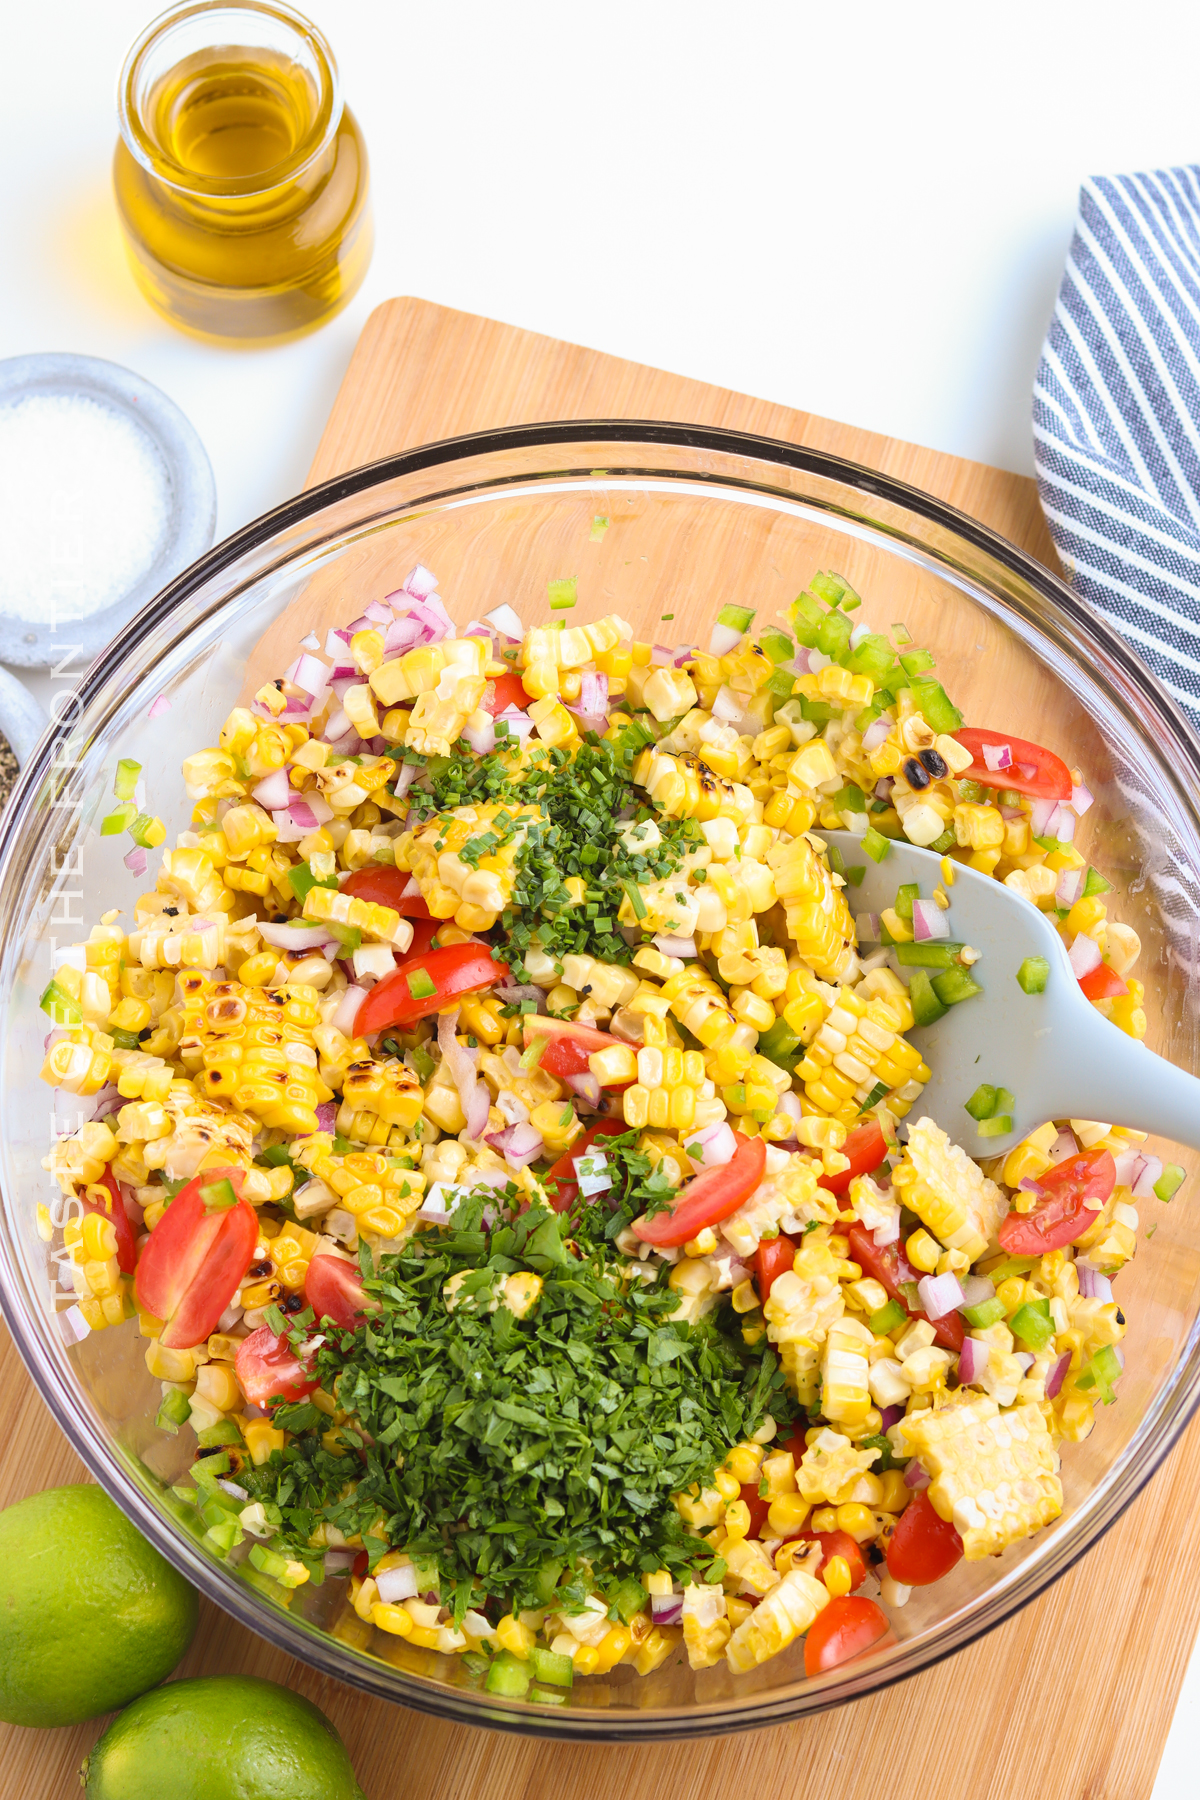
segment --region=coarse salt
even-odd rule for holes
[[[51,625],[84,617],[119,600],[150,572],[163,546],[169,522],[171,486],[166,465],[149,435],[120,410],[84,395],[29,394],[0,408],[0,613]]]

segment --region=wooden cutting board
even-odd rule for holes
[[[496,1795],[563,1800],[686,1800],[702,1795],[788,1800],[802,1791],[827,1799],[986,1800],[998,1792],[1070,1800],[1148,1800],[1200,1617],[1200,1535],[1188,1528],[1200,1486],[1200,1425],[1197,1420],[1135,1504],[1099,1545],[1033,1606],[957,1656],[886,1692],[798,1725],[698,1742],[604,1748],[551,1744],[453,1725],[361,1696],[287,1658],[203,1602],[200,1631],[180,1674],[248,1672],[303,1690],[342,1731],[368,1800],[475,1800]],[[1055,559],[1031,480],[416,300],[399,298],[378,308],[367,323],[312,466],[311,483],[406,447],[476,429],[537,420],[621,416],[722,425],[805,443],[901,477],[974,515],[1053,565]],[[8,1427],[0,1444],[0,1505],[87,1475],[44,1409],[5,1332],[0,1364]],[[100,1728],[94,1723],[46,1734],[0,1726],[0,1800],[65,1800],[78,1792],[76,1770]]]

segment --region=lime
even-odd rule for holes
[[[195,1632],[198,1615],[197,1594],[98,1486],[82,1484],[47,1490],[0,1512],[0,1719],[25,1726],[48,1727],[73,1724],[119,1708],[164,1679],[181,1659]]]
[[[274,1683],[250,1677],[222,1676],[175,1681],[142,1696],[113,1722],[84,1761],[81,1773],[87,1800],[362,1800],[342,1739],[325,1715],[304,1697]]]

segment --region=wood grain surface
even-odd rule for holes
[[[203,1601],[200,1632],[179,1673],[248,1672],[302,1690],[328,1713],[344,1736],[367,1800],[542,1800],[677,1800],[743,1794],[762,1800],[812,1794],[824,1799],[979,1800],[1015,1792],[1045,1800],[1148,1800],[1200,1615],[1200,1536],[1188,1528],[1200,1483],[1200,1425],[1196,1423],[1116,1528],[1045,1596],[986,1638],[901,1686],[799,1725],[655,1748],[554,1745],[445,1723],[362,1696],[287,1659]],[[312,482],[406,447],[475,429],[534,420],[621,416],[725,425],[810,444],[897,475],[973,514],[1049,562],[1054,561],[1032,481],[425,303],[405,298],[384,304],[369,319],[313,463]],[[86,1474],[44,1409],[5,1332],[0,1348],[0,1375],[8,1425],[0,1445],[0,1505]],[[78,1791],[76,1770],[101,1724],[48,1732],[0,1727],[0,1800],[66,1800]]]

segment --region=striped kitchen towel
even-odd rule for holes
[[[1090,180],[1082,186],[1075,234],[1034,387],[1035,460],[1043,508],[1072,585],[1129,642],[1200,730],[1200,165]]]

